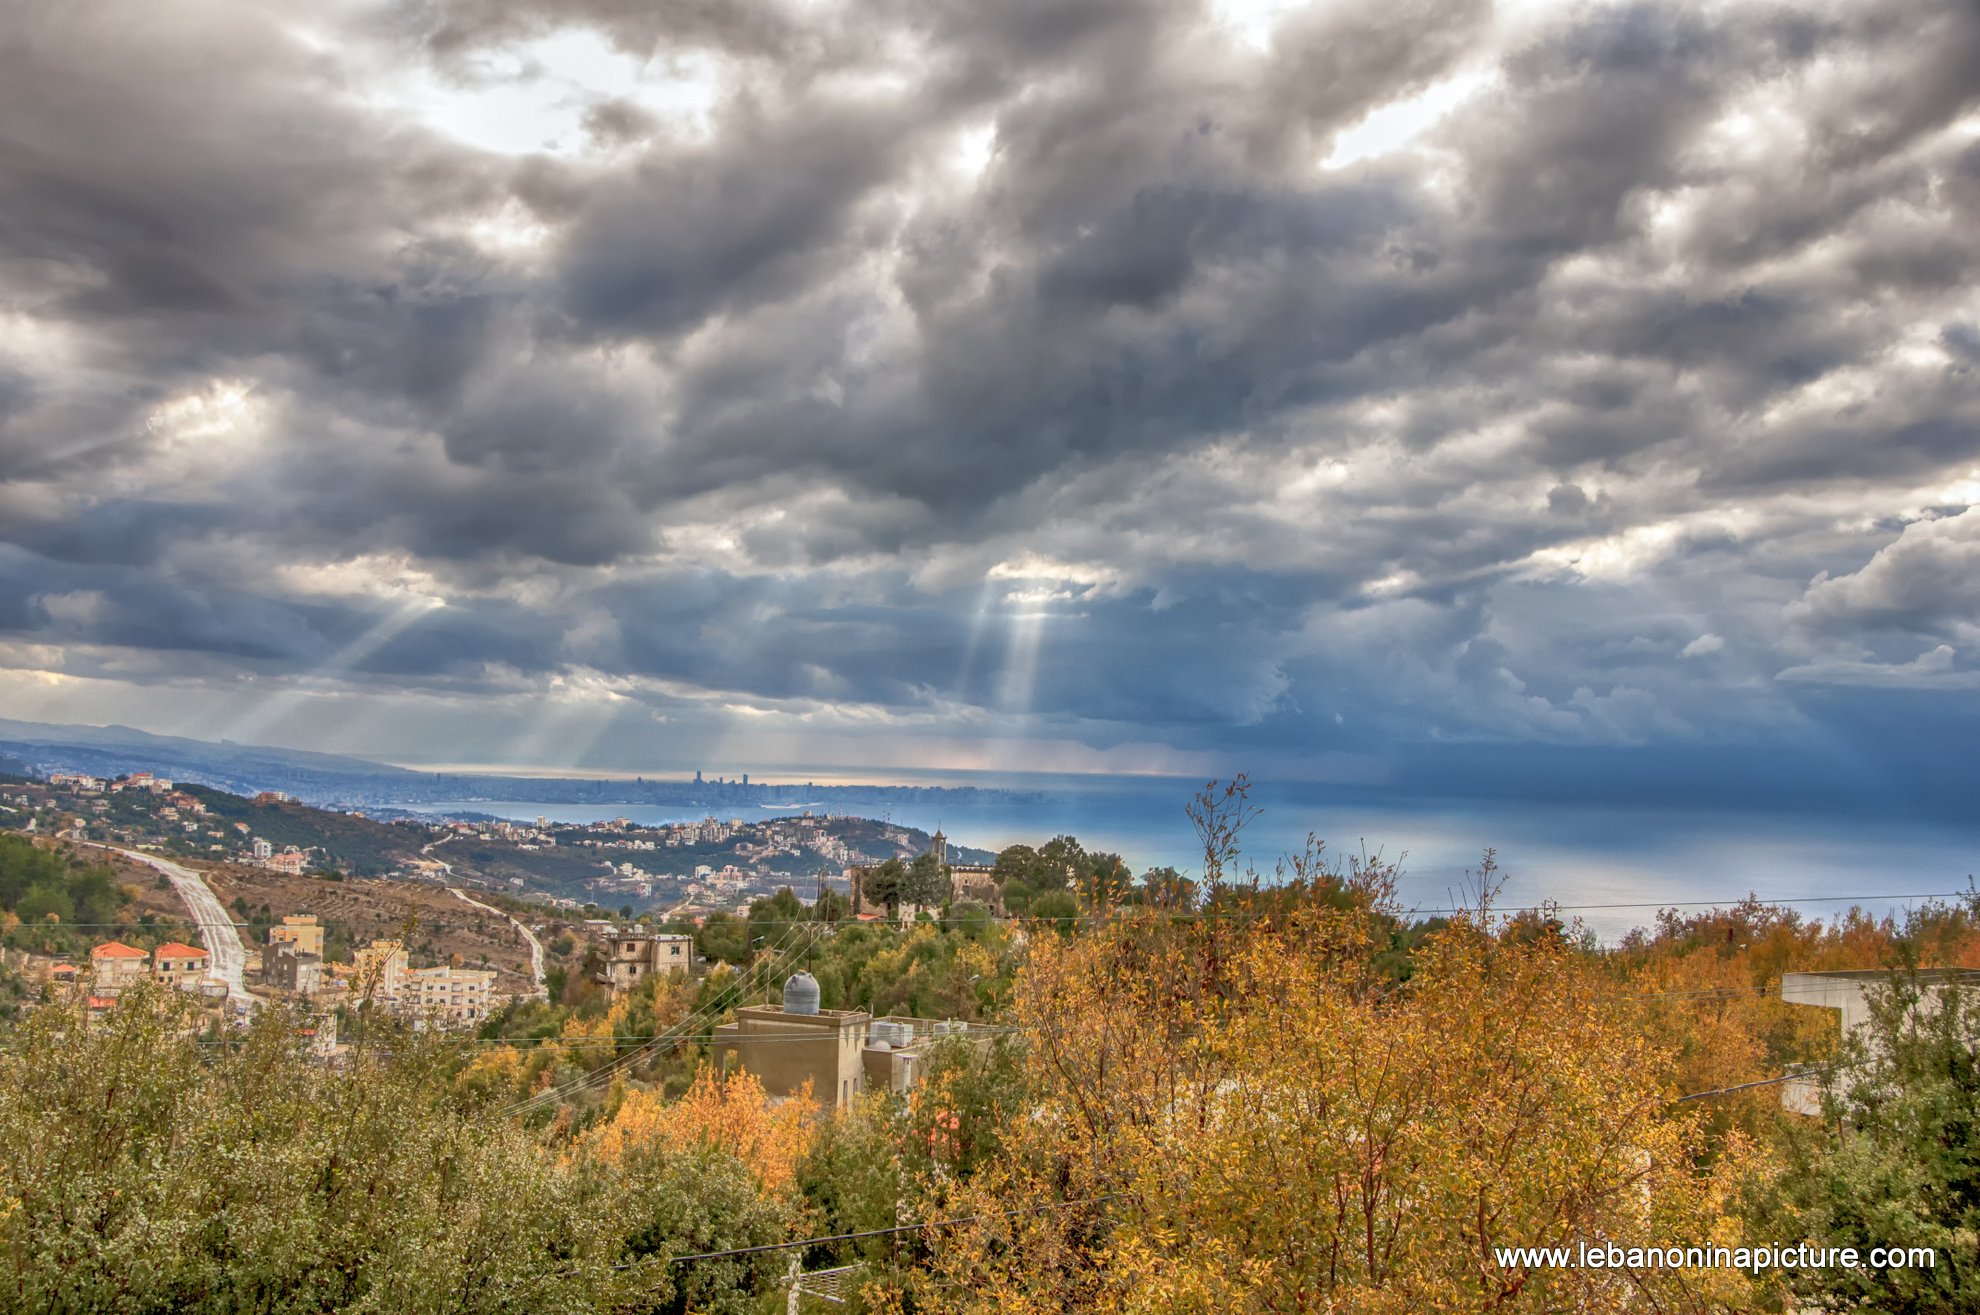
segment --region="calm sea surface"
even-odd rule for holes
[[[1912,896],[1962,891],[1980,866],[1980,828],[1936,827],[1911,820],[1882,826],[1856,818],[1751,815],[1555,806],[1344,802],[1327,787],[1258,785],[1251,798],[1260,811],[1243,832],[1244,860],[1269,877],[1282,855],[1300,850],[1311,831],[1336,855],[1362,848],[1401,861],[1404,902],[1428,911],[1468,900],[1483,849],[1493,846],[1504,878],[1501,907],[1558,901],[1606,940],[1653,920],[1659,906],[1736,901],[1750,892],[1772,901],[1795,903],[1812,917],[1840,911],[1853,899],[1878,912],[1904,907]],[[990,850],[1071,833],[1089,849],[1121,853],[1137,871],[1164,864],[1193,873],[1202,869],[1201,847],[1184,809],[1198,783],[1142,778],[1056,778],[1023,786],[1043,793],[1047,802],[869,806],[850,811],[929,831],[942,828],[953,842]],[[477,800],[422,806],[424,812],[474,812],[525,820],[589,821],[621,816],[645,824],[698,820],[707,810]],[[801,807],[722,809],[750,821],[792,814]]]

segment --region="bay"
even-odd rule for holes
[[[1658,908],[1733,903],[1750,894],[1769,902],[1793,905],[1809,917],[1832,917],[1856,903],[1877,914],[1903,910],[1921,897],[1967,891],[1980,849],[1980,828],[1907,819],[1883,823],[1861,817],[1463,801],[1369,799],[1323,785],[1266,782],[1255,785],[1249,799],[1257,811],[1242,831],[1242,860],[1270,880],[1285,855],[1302,851],[1311,832],[1334,858],[1360,850],[1401,863],[1400,892],[1406,904],[1425,913],[1475,905],[1482,854],[1493,847],[1501,874],[1500,909],[1555,903],[1607,942],[1654,921]],[[1184,809],[1202,782],[1146,777],[1069,777],[1023,779],[1028,798],[871,805],[845,811],[927,831],[943,830],[954,843],[990,850],[1072,834],[1088,849],[1120,853],[1137,872],[1166,864],[1193,875],[1203,868],[1201,844]],[[423,804],[412,810],[435,815],[471,812],[527,821],[540,816],[568,824],[621,817],[646,825],[701,820],[707,810],[630,805],[568,805],[516,799]],[[799,806],[724,808],[720,815],[756,821],[803,812]]]

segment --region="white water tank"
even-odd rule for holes
[[[820,1011],[821,992],[816,979],[807,972],[799,972],[788,979],[784,986],[783,997],[783,1013],[796,1015],[817,1015]]]

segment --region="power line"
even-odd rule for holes
[[[1675,1098],[1671,1103],[1676,1104],[1777,1085],[1800,1078],[1814,1076],[1827,1071],[1830,1066],[1823,1065],[1802,1071],[1722,1088],[1692,1093]]]
[[[548,1088],[516,1102],[497,1112],[498,1117],[529,1113],[599,1084],[636,1063],[641,1056],[671,1041],[664,1035],[561,1087]],[[727,1001],[721,997],[691,1014],[676,1027],[682,1027],[692,1022],[704,1025],[755,988],[751,981],[760,970],[767,969],[770,959],[784,954],[798,936],[794,926],[757,962],[746,970],[743,981],[732,988],[734,994]],[[764,971],[763,984],[768,982],[770,971]]]

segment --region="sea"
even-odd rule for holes
[[[1909,820],[1887,822],[1817,813],[1763,814],[1568,805],[1345,799],[1326,785],[1258,783],[1252,787],[1237,870],[1253,869],[1269,882],[1312,840],[1333,860],[1358,852],[1399,864],[1401,900],[1422,914],[1476,906],[1487,849],[1499,869],[1495,907],[1506,910],[1552,904],[1607,943],[1654,921],[1661,909],[1697,910],[1754,896],[1821,919],[1857,905],[1880,915],[1968,891],[1980,866],[1980,827]],[[951,842],[991,851],[1071,834],[1088,850],[1118,853],[1137,871],[1170,865],[1191,876],[1203,870],[1203,846],[1185,809],[1202,783],[1165,778],[1081,776],[1024,781],[1021,795],[836,809],[948,836]],[[629,805],[592,806],[478,799],[417,805],[410,811],[583,822],[621,817],[646,825],[700,820],[708,810]],[[802,813],[806,803],[724,808],[721,816],[759,820]]]

